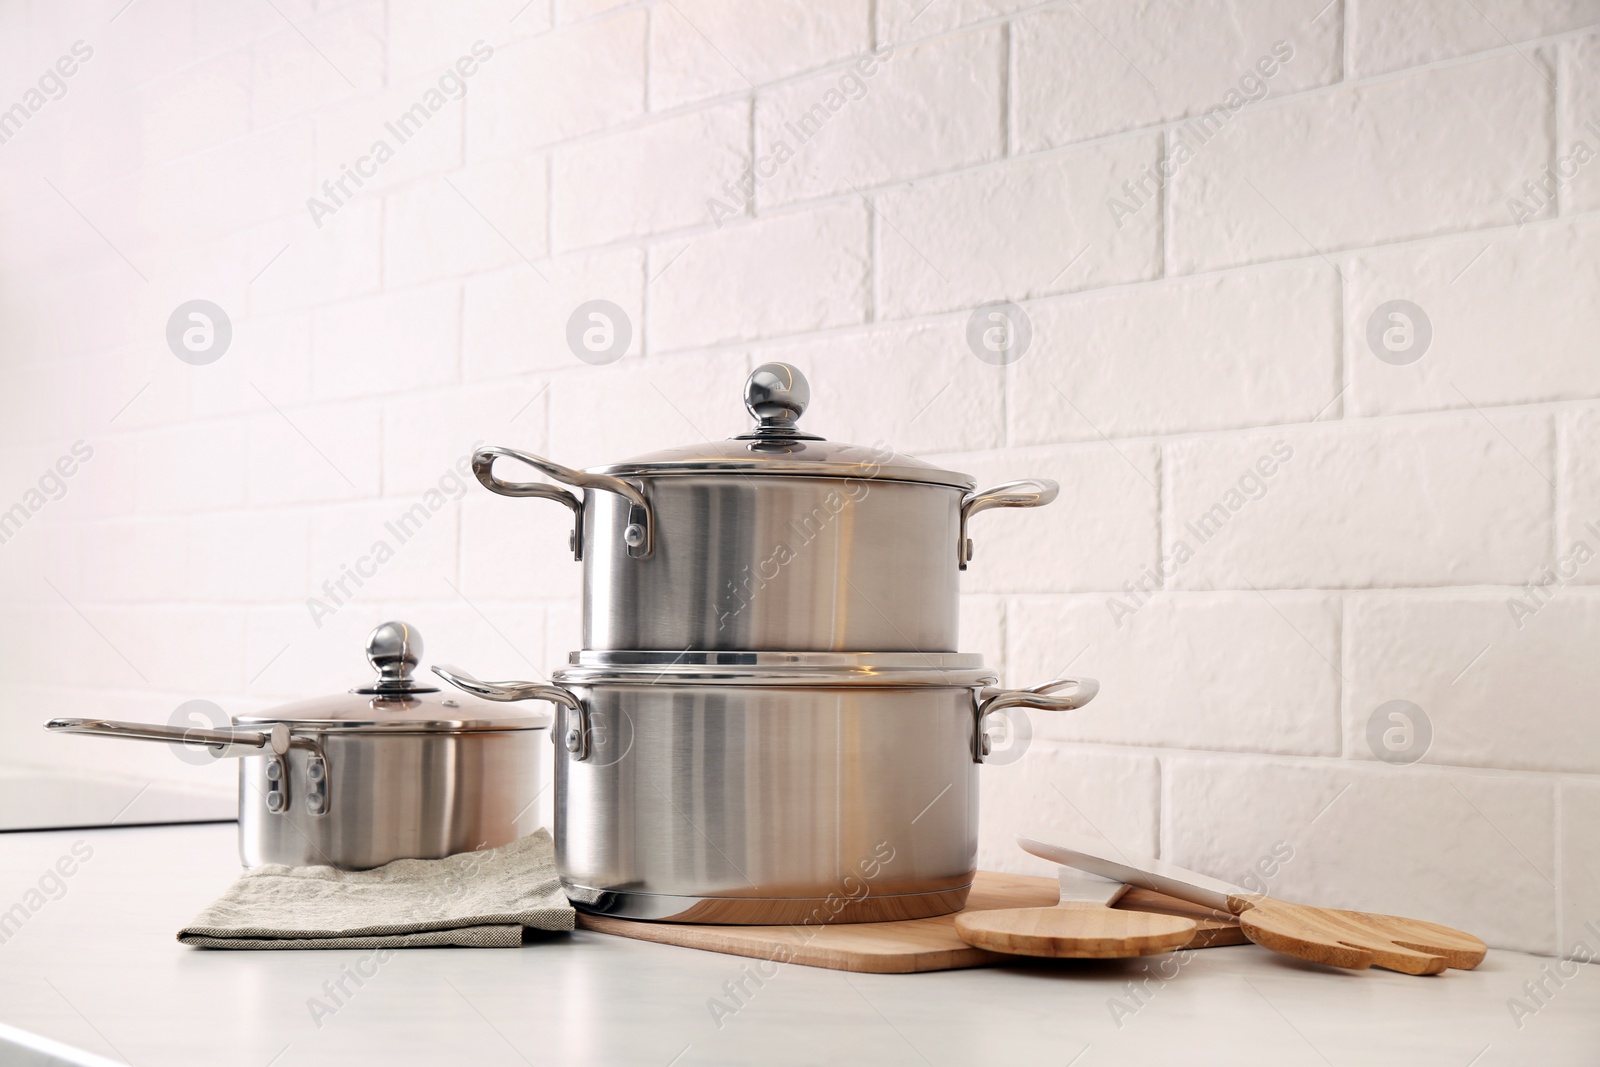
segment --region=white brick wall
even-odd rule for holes
[[[1331,92],[1281,98],[1255,110],[1242,111],[1178,170],[1171,186],[1173,266],[1185,272],[1265,260],[1307,255],[1504,223],[1506,195],[1549,162],[1552,101],[1551,70],[1547,55],[1535,50],[1531,55],[1507,54]]]
[[[1186,544],[1193,558],[1177,567],[1173,587],[1195,589],[1518,584],[1549,560],[1553,537],[1552,435],[1547,417],[1530,413],[1496,414],[1494,423],[1475,411],[1439,419],[1347,420],[1338,424],[1268,433],[1223,434],[1178,440],[1165,448],[1162,462],[1169,506],[1163,513],[1165,547],[1175,558]],[[1262,458],[1282,460],[1270,476],[1263,477]]]
[[[1028,305],[1034,326],[1034,351],[1015,366],[1007,403],[1013,442],[1088,441],[1279,423],[1311,422],[1338,394],[1335,341],[1338,335],[1339,293],[1337,273],[1319,260],[1249,272],[1180,279]]]
[[[876,252],[879,284],[876,300],[880,317],[897,318],[967,307],[997,298],[1019,299],[1158,277],[1160,270],[1160,219],[1152,209],[1118,225],[1102,205],[1122,182],[1157,164],[1160,153],[1158,138],[1141,136],[1046,157],[1005,163],[888,191],[874,198],[880,220]],[[1031,218],[1038,224],[1024,231],[994,224],[997,217]]]
[[[1348,642],[1345,650],[1344,730],[1346,750],[1358,757],[1370,757],[1363,740],[1371,710],[1400,696],[1423,706],[1436,733],[1425,762],[1482,767],[1549,768],[1588,773],[1600,772],[1600,722],[1592,713],[1592,695],[1600,681],[1600,659],[1589,654],[1600,637],[1600,590],[1576,587],[1554,590],[1546,603],[1532,604],[1522,592],[1415,592],[1388,595],[1356,594],[1347,600]],[[1506,729],[1508,717],[1517,721],[1516,729]]]
[[[695,110],[572,146],[555,153],[552,206],[556,246],[562,250],[703,225],[709,218],[706,204],[708,192],[736,182],[749,164],[749,106],[746,101]]]
[[[1003,35],[995,28],[960,34],[915,47],[884,49],[868,74],[851,65],[787,83],[757,95],[756,156],[776,156],[785,145],[795,154],[757,191],[757,202],[765,206],[862,189],[996,158],[1003,152],[1002,97]]]
[[[466,138],[468,158],[521,154],[553,142],[602,129],[643,113],[645,98],[646,11],[633,10],[602,20],[581,23],[554,34],[540,35],[499,48],[471,85]],[[461,35],[461,52],[465,52],[476,38],[476,27]]]
[[[715,0],[685,0],[653,8],[650,33],[651,108],[667,109],[710,96],[745,91],[858,54],[870,46],[869,7],[847,0],[765,0],[731,5]]]
[[[1464,237],[1381,250],[1352,257],[1344,268],[1349,284],[1344,339],[1351,386],[1347,399],[1354,414],[1368,415],[1579,399],[1600,394],[1600,364],[1594,339],[1600,335],[1600,218],[1591,215]],[[1381,304],[1400,297],[1421,306],[1433,328],[1432,352],[1413,365],[1394,366],[1373,358],[1367,340],[1367,324]],[[1513,358],[1512,353],[1527,353],[1531,358]],[[1600,152],[1600,138],[1590,137]]]
[[[1142,605],[1125,593],[1116,599],[1132,611],[1114,609],[1108,595],[1067,598],[1015,597],[1008,603],[1006,668],[1016,677],[1086,676],[1119,680],[1078,715],[1034,715],[1035,733],[1046,737],[1138,745],[1315,755],[1337,755],[1339,606],[1336,598],[1307,594],[1265,600],[1252,593],[1177,595]],[[1140,666],[1160,663],[1156,671]]]
[[[1600,912],[1600,737],[1593,712],[1600,612],[1600,5],[1590,0],[1211,2],[907,0],[328,2],[245,5],[146,0],[128,7],[0,2],[0,113],[79,39],[95,53],[0,149],[0,511],[18,501],[80,439],[95,452],[0,550],[0,598],[11,677],[0,725],[6,759],[226,788],[159,750],[63,743],[37,728],[52,713],[159,719],[195,696],[237,711],[346,687],[362,676],[361,637],[385,616],[417,622],[434,658],[510,679],[548,672],[578,641],[579,580],[564,510],[457,491],[455,464],[480,439],[584,465],[742,430],[740,383],[754,362],[785,358],[812,375],[811,428],[837,439],[887,442],[996,482],[1037,474],[1063,483],[1053,507],[980,516],[962,606],[964,641],[1021,686],[1067,671],[1100,677],[1104,695],[1078,715],[1033,715],[1034,745],[1019,763],[984,770],[980,860],[986,867],[1041,870],[1011,845],[1015,832],[1088,831],[1236,880],[1280,840],[1296,850],[1274,888],[1291,898],[1420,914],[1537,952],[1568,951]],[[432,486],[450,499],[320,625],[306,605]],[[164,340],[168,315],[193,297],[219,302],[233,321],[233,347],[211,366],[178,362]],[[973,309],[1001,299],[1021,304],[1033,334],[1019,361],[1003,368],[974,358],[966,338]],[[631,338],[614,365],[589,366],[567,345],[569,319],[592,299],[621,307]],[[420,102],[430,117],[318,224],[306,201],[395,135],[385,125]],[[1406,765],[1383,740],[1398,699],[1432,740]]]
[[[1593,166],[1595,154],[1600,154],[1600,35],[1591,34],[1566,41],[1562,46],[1559,84],[1561,101],[1558,128],[1560,135],[1559,161],[1567,163],[1561,175],[1567,182],[1558,192],[1561,205],[1570,210],[1592,210],[1600,206],[1600,169]],[[1588,155],[1588,162],[1578,165],[1583,155]],[[1567,179],[1566,170],[1576,171]]]
[[[644,327],[649,350],[664,351],[789,334],[863,322],[866,316],[870,266],[868,247],[869,209],[859,200],[761,219],[744,226],[729,225],[698,237],[664,242],[650,246],[647,283],[651,312]]]
[[[1559,861],[1562,869],[1560,931],[1558,944],[1563,952],[1570,952],[1577,941],[1586,941],[1592,945],[1595,936],[1585,928],[1590,924],[1600,928],[1600,853],[1591,830],[1600,814],[1600,787],[1588,780],[1571,780],[1559,785],[1557,802],[1560,815],[1560,831],[1557,844]]]
[[[590,299],[603,298],[621,307],[632,323],[641,323],[645,272],[645,252],[641,249],[627,249],[528,264],[518,263],[504,270],[475,274],[465,280],[463,320],[463,376],[470,381],[520,376],[530,371],[569,367],[574,361],[565,341],[567,321],[576,307]],[[635,355],[641,351],[642,332],[634,328],[626,354]]]
[[[1051,7],[1015,20],[1015,123],[1019,146],[1030,151],[1195,115],[1225,102],[1230,92],[1256,98],[1329,84],[1338,79],[1340,4],[1319,0],[1284,0],[1267,6],[1231,0],[1162,0],[1137,5],[1110,0],[1095,0],[1066,7]],[[1150,33],[1151,23],[1172,26],[1175,32]]]
[[[1401,771],[1396,768],[1241,757],[1205,760],[1175,755],[1166,764],[1168,777],[1162,815],[1162,839],[1173,861],[1237,881],[1280,840],[1295,852],[1268,890],[1291,900],[1318,898],[1331,906],[1405,915],[1425,914],[1443,924],[1471,929],[1493,944],[1518,944],[1531,951],[1555,952],[1554,782],[1450,770]],[[1270,820],[1237,817],[1265,804],[1274,809]]]
[[[1600,408],[1585,406],[1571,409],[1562,415],[1559,430],[1559,447],[1562,463],[1558,488],[1566,489],[1558,499],[1558,544],[1561,557],[1574,555],[1579,540],[1590,542],[1590,547],[1600,548],[1600,536],[1587,528],[1591,523],[1600,529]],[[1600,573],[1586,566],[1569,583],[1600,584]]]
[[[1469,5],[1459,5],[1446,0],[1360,0],[1354,4],[1349,33],[1351,53],[1348,68],[1358,77],[1497,48],[1508,42],[1515,43],[1592,24],[1600,18],[1600,5],[1591,0],[1486,0]]]
[[[542,192],[547,171],[541,161],[497,159],[475,164],[446,179],[424,181],[395,193],[385,201],[385,281],[391,287],[542,258],[548,245],[548,217]]]

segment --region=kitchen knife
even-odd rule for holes
[[[1146,856],[1131,853],[1102,840],[1075,835],[1057,835],[1054,844],[1019,836],[1020,847],[1038,857],[1240,916],[1240,927],[1251,941],[1278,952],[1319,963],[1360,970],[1374,965],[1408,974],[1436,974],[1449,967],[1470,970],[1486,956],[1486,946],[1474,936],[1441,925],[1400,917],[1292,904]]]

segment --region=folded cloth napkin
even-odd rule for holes
[[[346,871],[324,866],[298,867],[267,865],[244,872],[226,892],[178,934],[178,941],[200,947],[238,949],[297,949],[448,946],[515,947],[522,943],[524,928],[566,932],[575,928],[575,913],[563,893],[555,869],[553,845],[549,832],[543,830],[495,849],[457,854],[438,860],[401,859],[370,871]]]

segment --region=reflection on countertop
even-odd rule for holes
[[[131,777],[72,772],[56,768],[0,767],[0,832],[8,831],[226,821],[237,819],[237,790],[212,787],[192,787]]]
[[[234,826],[211,825],[0,834],[0,953],[0,1062],[281,1067],[466,1063],[487,1067],[539,1064],[747,1065],[760,1064],[988,1065],[1293,1064],[1594,1065],[1600,1052],[1600,968],[1495,950],[1477,970],[1420,978],[1384,971],[1340,972],[1244,946],[1134,960],[1028,961],[982,969],[902,975],[856,974],[789,964],[752,969],[751,959],[585,932],[542,936],[516,949],[413,949],[390,951],[220,951],[182,947],[174,935],[239,875]],[[1531,983],[1545,988],[1538,1011],[1514,1016],[1506,1005]]]

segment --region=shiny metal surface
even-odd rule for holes
[[[809,381],[798,369],[788,364],[773,362],[763,364],[754,369],[747,380],[745,391],[745,406],[758,423],[750,436],[765,437],[790,437],[801,436],[797,421],[810,403]]]
[[[270,863],[364,869],[402,858],[438,858],[460,851],[504,844],[538,828],[533,802],[539,793],[539,734],[550,722],[543,710],[501,708],[422,685],[411,676],[422,648],[414,627],[393,621],[377,627],[368,638],[367,654],[380,679],[365,689],[233,718],[233,729],[201,729],[89,719],[55,719],[45,725],[51,730],[165,743],[201,743],[214,757],[239,757],[240,854],[247,867]],[[570,705],[579,706],[565,690],[551,690]]]
[[[661,677],[661,656],[637,652],[585,653],[552,678],[587,711],[587,742],[582,759],[558,747],[555,766],[555,838],[558,867],[571,900],[586,910],[623,917],[712,923],[843,922],[916,917],[959,910],[973,875],[976,845],[977,775],[984,715],[1008,707],[1067,708],[1089,702],[1098,686],[1090,681],[1059,680],[1028,690],[995,689],[978,656],[936,657],[974,680],[955,684],[943,664],[914,670],[915,656],[691,653],[688,668],[730,673],[705,680]],[[852,671],[887,663],[909,679],[898,685],[852,683]],[[785,674],[796,662],[809,663],[816,685],[791,681]],[[546,699],[547,686],[523,683],[528,696]],[[513,700],[519,683],[491,683]],[[829,905],[843,896],[857,902],[841,912]],[[593,671],[612,672],[608,681],[593,681]]]
[[[845,444],[804,435],[776,438],[748,434],[719,442],[670,447],[625,461],[589,468],[590,472],[631,479],[686,475],[818,477],[836,479],[853,478],[937,485],[969,491],[976,486],[971,475],[946,470],[896,451],[884,443],[874,447]]]
[[[447,699],[430,705],[404,696],[343,701],[338,698],[307,701],[258,712],[235,715],[232,720],[239,725],[263,725],[279,721],[294,724],[297,734],[315,732],[362,733],[388,735],[431,732],[464,733],[542,728],[548,725],[548,715],[542,712],[518,714],[511,708],[496,716],[498,709],[458,699],[453,703]]]
[[[1054,502],[1059,492],[1059,484],[1053,480],[1040,478],[1019,480],[1005,483],[983,491],[971,493],[963,498],[960,512],[959,547],[959,568],[965,571],[974,554],[974,546],[969,534],[969,521],[971,516],[993,508],[1010,507],[1038,507]]]
[[[622,540],[630,511],[616,495],[585,493],[584,648],[609,650],[654,649],[817,651],[856,650],[954,652],[958,641],[958,569],[956,563],[961,490],[948,486],[887,481],[711,475],[679,475],[645,480],[657,523],[656,552],[646,560],[630,557]]]
[[[379,676],[375,682],[338,694],[233,716],[234,724],[254,726],[286,724],[300,733],[316,732],[369,733],[467,732],[536,729],[549,725],[548,714],[532,708],[510,708],[462,698],[454,689],[446,692],[413,676],[424,646],[415,627],[400,621],[382,623],[369,634],[366,655]]]
[[[466,692],[486,700],[501,702],[537,700],[555,703],[564,710],[564,720],[551,734],[552,741],[562,743],[574,759],[582,760],[587,757],[589,741],[589,725],[585,706],[567,690],[561,687],[530,682],[491,682],[479,680],[459,668],[446,665],[435,665],[432,669],[438,676]]]
[[[423,643],[420,635],[408,624],[397,620],[378,625],[369,635],[366,653],[367,660],[377,674],[377,680],[366,687],[353,688],[352,692],[364,694],[403,694],[436,692],[437,688],[417,681],[413,675],[422,655]]]
[[[257,754],[239,761],[239,846],[241,860],[247,868],[272,863],[296,866],[325,865],[354,870],[376,867],[400,858],[434,859],[459,852],[505,844],[537,829],[542,732],[534,728],[455,734],[441,732],[381,735],[333,732],[315,735],[327,757],[328,815],[315,817],[301,801],[308,775],[307,754],[293,749],[285,757],[288,781],[294,783],[285,812],[271,813],[265,799],[272,785],[267,776],[268,758]]]
[[[692,921],[767,923],[819,906],[830,896],[940,894],[969,885],[974,871],[977,823],[977,765],[972,761],[973,693],[962,687],[824,689],[638,685],[572,686],[590,710],[593,744],[583,763],[557,756],[555,775],[555,840],[559,872],[575,905],[607,914]],[[742,907],[707,918],[706,899],[738,900]],[[874,878],[864,877],[876,857],[882,867]]]
[[[627,532],[627,553],[637,558],[648,557],[652,551],[654,523],[648,502],[638,488],[610,475],[575,470],[531,454],[498,446],[488,446],[477,450],[473,455],[472,468],[480,483],[497,494],[514,497],[538,497],[557,501],[574,512],[574,530],[569,543],[576,560],[582,560],[585,501],[565,490],[543,483],[515,483],[502,480],[493,474],[494,459],[501,457],[515,459],[566,485],[590,491],[601,491],[621,497],[629,505],[630,523]]]
[[[965,670],[983,667],[983,656],[975,653],[867,652],[816,652],[731,650],[711,651],[601,650],[585,649],[569,653],[568,665],[573,666],[616,667],[744,667],[755,673],[774,668],[807,668],[830,671],[918,669],[923,671],[944,670]]]
[[[585,650],[571,654],[569,665],[560,672],[563,682],[605,683],[692,684],[726,682],[744,685],[827,686],[988,685],[998,678],[993,671],[983,666],[981,655],[954,653],[817,653],[724,651],[720,652],[654,652]]]
[[[871,448],[825,441],[798,428],[810,394],[803,373],[785,363],[759,366],[746,383],[746,404],[759,422],[752,431],[726,441],[670,449],[578,472],[534,455],[496,446],[478,449],[473,467],[484,486],[506,496],[553,498],[575,513],[574,556],[584,561],[584,647],[597,650],[954,651],[958,645],[958,575],[973,551],[967,520],[990,507],[1037,507],[1055,499],[1056,483],[1041,479],[975,492],[972,478],[878,446]],[[506,482],[492,472],[497,457],[516,459],[583,493],[581,497],[547,484]]]
[[[975,485],[970,475],[942,469],[922,460],[901,454],[881,442],[870,448],[827,440],[802,430],[797,422],[810,402],[810,386],[801,370],[785,363],[767,363],[755,368],[745,383],[745,405],[757,422],[750,431],[720,442],[706,442],[662,450],[589,471],[627,478],[680,474],[747,474],[854,478],[925,483],[971,489]]]
[[[54,732],[97,735],[169,743],[204,744],[214,757],[220,758],[245,755],[265,748],[279,754],[287,752],[292,740],[288,726],[280,723],[267,730],[210,729],[84,718],[54,718],[45,724],[46,729]]]
[[[574,905],[587,913],[636,920],[723,925],[784,925],[802,927],[830,924],[899,921],[951,914],[965,907],[972,882],[946,889],[921,893],[849,895],[866,880],[856,877],[839,892],[826,897],[768,898],[743,898],[720,896],[690,896],[594,889],[563,883],[563,890]]]
[[[985,728],[985,721],[990,714],[1013,708],[1028,708],[1057,711],[1075,710],[1092,701],[1099,691],[1099,682],[1092,679],[1055,679],[1027,689],[1009,690],[987,687],[980,691],[975,707],[975,727],[973,756],[974,762],[982,762],[989,753],[990,737]]]

